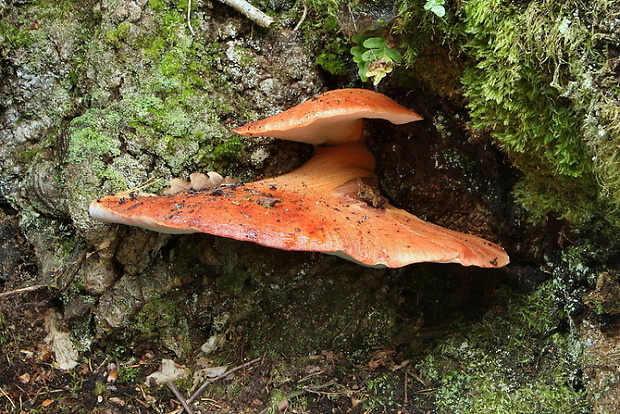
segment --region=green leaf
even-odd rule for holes
[[[362,59],[367,62],[371,62],[380,59],[383,55],[383,50],[375,49],[370,49],[372,50],[368,50],[361,55]]]
[[[367,39],[363,42],[363,46],[369,49],[380,49],[387,48],[387,45],[384,39],[380,37],[372,37]]]
[[[438,6],[431,8],[431,11],[439,17],[444,17],[446,13],[445,8],[442,6]]]
[[[366,68],[362,68],[360,67],[358,71],[358,74],[360,78],[363,82],[366,82],[368,79],[367,75],[366,77],[367,70],[367,66]]]
[[[398,50],[394,49],[385,49],[384,51],[384,55],[389,58],[395,62],[400,63],[402,60],[402,56],[400,52]]]
[[[428,0],[424,6],[424,9],[430,11],[439,17],[444,17],[446,13],[444,6],[445,2],[444,0]]]
[[[361,56],[367,49],[363,47],[359,46],[355,46],[350,49],[351,54],[355,57],[361,57]]]
[[[357,63],[358,69],[358,73],[361,79],[361,80],[365,82],[369,78],[365,75],[368,71],[369,63],[367,62],[359,62],[361,63]]]
[[[363,43],[368,37],[367,35],[357,34],[359,35],[356,35],[352,36],[352,41],[358,45],[362,45]]]
[[[376,75],[375,75],[373,79],[373,84],[374,86],[378,86],[380,82],[386,75],[385,73],[380,73]]]

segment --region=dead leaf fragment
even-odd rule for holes
[[[30,374],[26,372],[26,373],[23,374],[18,376],[19,381],[24,384],[26,384],[30,382],[31,378]]]
[[[107,400],[110,402],[116,405],[123,407],[126,405],[126,402],[120,398],[118,397],[111,397]]]
[[[45,326],[48,334],[44,341],[51,345],[51,349],[55,357],[54,367],[63,370],[70,370],[74,368],[78,365],[77,358],[79,357],[79,353],[70,338],[70,333],[63,328],[62,316],[57,311],[50,309],[45,316]]]
[[[47,399],[45,400],[41,403],[42,408],[43,407],[47,407],[51,405],[51,404],[55,401],[51,399]]]
[[[278,412],[285,412],[289,407],[289,402],[287,398],[282,399],[277,405]]]
[[[168,359],[163,359],[161,366],[159,370],[147,376],[146,381],[146,386],[152,386],[155,384],[160,385],[164,384],[169,381],[174,381],[181,378],[185,377],[189,373],[189,369],[181,365],[177,364],[173,361]]]

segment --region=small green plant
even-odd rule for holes
[[[140,375],[140,369],[132,366],[120,366],[118,370],[118,376],[117,381],[122,384],[128,384],[128,385],[137,383]]]
[[[366,82],[369,78],[373,78],[373,85],[378,85],[383,78],[393,70],[394,66],[402,61],[402,56],[398,50],[390,48],[384,39],[380,37],[370,37],[363,35],[356,35],[351,39],[358,45],[351,48],[351,53],[353,56],[353,60],[358,66],[358,73],[362,81]]]
[[[424,9],[430,11],[436,15],[441,18],[445,16],[446,12],[444,5],[445,5],[445,0],[427,0],[426,4],[424,5]]]
[[[367,398],[364,402],[365,406],[370,409],[385,407],[390,406],[395,406],[397,403],[398,394],[396,382],[396,377],[389,372],[378,377],[369,379],[366,384],[368,394]]]

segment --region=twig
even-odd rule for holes
[[[290,400],[294,398],[298,397],[306,393],[313,393],[327,395],[336,395],[339,393],[330,393],[320,392],[319,390],[324,389],[337,383],[333,380],[326,383],[313,387],[305,387],[298,391],[292,393],[283,397],[287,400]],[[267,407],[258,414],[263,414],[265,413],[270,409]]]
[[[124,196],[128,196],[132,193],[138,192],[139,191],[149,186],[156,184],[161,181],[162,181],[162,178],[152,177],[145,181],[141,184],[132,188],[124,190],[114,194],[115,196],[119,197]]]
[[[17,408],[15,403],[14,402],[6,392],[0,387],[0,391],[9,401],[13,407],[13,409],[15,409]]]
[[[422,385],[426,387],[428,386],[424,380],[414,371],[410,373],[407,366],[407,371],[409,375],[410,375],[416,380],[422,384]]]
[[[438,389],[436,388],[428,388],[424,389],[415,391],[416,394],[422,394],[433,393]]]
[[[306,4],[304,2],[303,5],[303,10],[302,15],[300,19],[296,25],[293,30],[293,32],[296,32],[304,21],[307,16],[308,8]]]
[[[313,387],[306,387],[302,388],[302,390],[294,395],[291,396],[291,398],[301,395],[304,393],[313,393],[323,395],[336,395],[340,394],[336,392],[332,393],[324,392],[320,391],[321,389],[329,387],[337,383],[333,380],[326,383]]]
[[[408,402],[408,367],[406,367],[404,371],[404,403],[407,404]]]
[[[87,251],[85,251],[80,255],[79,259],[70,264],[75,264],[75,267],[64,286],[46,299],[38,302],[32,302],[20,304],[18,308],[26,307],[27,306],[42,307],[47,306],[50,302],[59,297],[62,293],[68,289],[73,282],[75,278],[85,261],[92,253]]]
[[[34,285],[17,289],[10,291],[0,293],[0,298],[1,298],[21,293],[37,290],[43,288],[48,287],[48,285],[44,285],[40,284],[41,285]]]
[[[220,2],[225,4],[233,8],[242,14],[255,23],[263,27],[268,27],[272,22],[273,24],[274,19],[264,13],[246,1],[244,0],[219,0]]]
[[[252,360],[229,370],[218,376],[214,378],[208,380],[189,397],[186,401],[187,404],[189,404],[196,400],[208,385],[233,373],[248,366],[252,365],[262,360],[263,356]],[[185,407],[184,405],[176,414],[182,414]]]
[[[191,23],[191,14],[192,0],[188,0],[187,21],[188,28],[192,36],[196,35],[195,34]]]
[[[184,397],[177,388],[172,382],[173,381],[167,381],[167,385],[168,387],[174,394],[180,402],[182,406],[189,414],[193,414],[192,410],[189,406]]]

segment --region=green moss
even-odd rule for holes
[[[400,397],[398,388],[399,388],[400,377],[393,373],[385,373],[380,376],[369,378],[366,383],[367,395],[363,402],[364,406],[369,409],[378,409],[398,405]]]
[[[44,153],[45,149],[40,146],[36,145],[26,146],[20,153],[20,157],[23,163],[28,164],[37,158]]]
[[[100,111],[94,110],[76,118],[71,122],[70,129],[71,134],[70,144],[67,153],[67,158],[70,163],[80,163],[86,161],[96,161],[103,157],[107,157],[111,158],[120,155],[120,142],[108,135],[101,132],[104,127],[103,123],[107,124],[116,121],[116,125],[121,121],[115,115]]]
[[[609,22],[610,7],[620,9],[603,0],[587,4],[564,1],[553,2],[542,0],[515,2],[503,0],[471,0],[457,3],[448,2],[446,16],[441,19],[424,9],[422,4],[401,1],[398,20],[394,29],[406,49],[405,58],[408,73],[424,81],[437,94],[468,103],[472,129],[489,133],[508,154],[512,162],[524,175],[515,192],[518,200],[531,214],[531,218],[544,220],[550,215],[559,216],[579,226],[591,225],[592,220],[600,220],[616,226],[620,223],[620,174],[620,131],[617,105],[618,93],[617,83],[606,68],[613,64],[609,47],[617,37]]]
[[[148,302],[142,307],[136,316],[134,328],[138,335],[138,341],[142,341],[146,340],[154,342],[158,342],[163,346],[173,351],[179,356],[186,356],[193,349],[192,336],[189,327],[188,315],[184,313],[185,306],[181,302],[166,298],[160,298]]]
[[[279,389],[276,388],[271,391],[268,402],[266,404],[267,407],[265,412],[268,414],[275,414],[281,411],[277,408],[281,402],[287,399],[286,393]]]
[[[346,75],[348,72],[348,63],[345,59],[344,53],[343,51],[337,52],[331,51],[324,51],[317,55],[315,62],[316,64],[329,73],[335,75]]]
[[[160,170],[169,170],[174,176],[201,169],[224,169],[236,162],[238,153],[243,149],[242,141],[237,138],[230,139],[228,128],[220,122],[222,117],[239,112],[242,105],[234,106],[230,102],[239,102],[236,92],[213,71],[213,60],[220,54],[219,45],[194,39],[187,29],[186,12],[187,2],[153,1],[148,4],[155,13],[156,29],[147,35],[134,33],[131,23],[125,22],[100,34],[100,39],[90,39],[91,47],[85,47],[83,60],[93,59],[89,54],[99,49],[103,52],[112,49],[119,59],[133,60],[134,55],[152,62],[148,67],[138,66],[129,92],[123,91],[118,100],[109,100],[108,91],[93,90],[90,95],[94,105],[71,123],[69,142],[68,161],[74,163],[86,162],[95,177],[107,182],[106,186],[114,191],[132,187],[144,181],[147,165],[157,165]],[[80,65],[78,66],[73,84],[79,84]],[[99,107],[97,94],[101,94],[103,105]],[[131,148],[120,150],[127,143],[131,143]]]
[[[97,396],[103,394],[107,391],[107,385],[105,382],[101,381],[96,381],[94,385],[92,393]]]
[[[100,180],[107,180],[113,182],[113,187],[120,190],[126,188],[128,184],[111,163],[112,159],[120,155],[120,141],[111,134],[107,134],[105,130],[110,125],[118,124],[120,120],[116,114],[111,114],[104,111],[92,110],[73,120],[69,128],[69,137],[66,160],[69,164],[82,165],[88,165],[88,171]],[[75,182],[77,177],[72,177],[66,182]]]
[[[599,189],[592,175],[588,174],[589,179],[573,179],[564,177],[560,179],[552,173],[530,169],[526,173],[526,178],[518,183],[514,189],[514,194],[522,206],[526,208],[530,215],[530,219],[536,222],[544,222],[552,211],[560,218],[579,226],[588,225],[596,216],[599,205],[597,201]],[[572,203],[568,207],[566,203]]]
[[[22,26],[15,26],[7,24],[4,22],[0,22],[0,41],[2,49],[1,50],[7,47],[16,48],[28,47],[33,43],[33,39],[30,31],[26,29]]]
[[[234,136],[214,144],[208,147],[204,156],[205,158],[210,160],[214,164],[220,163],[224,161],[235,159],[238,153],[245,147],[239,136]]]
[[[335,75],[345,75],[348,71],[349,67],[353,67],[351,57],[349,50],[353,43],[349,39],[350,35],[341,29],[340,19],[343,14],[337,1],[328,0],[314,0],[307,4],[308,8],[308,16],[304,23],[300,28],[304,36],[304,41],[307,47],[315,52],[315,63],[328,73]]]
[[[117,44],[118,42],[122,42],[128,39],[129,35],[129,31],[131,27],[131,22],[121,22],[115,29],[106,31],[105,34],[105,38],[107,42],[113,44]]]
[[[425,82],[437,92],[443,95],[453,96],[458,93],[462,93],[460,84],[463,68],[462,44],[465,40],[463,23],[454,14],[449,14],[442,18],[438,18],[434,13],[424,10],[422,2],[414,3],[407,1],[401,1],[398,5],[399,17],[392,30],[400,42],[405,64],[408,70],[408,77],[412,74],[418,79]]]
[[[136,322],[135,326],[137,330],[147,335],[151,335],[157,333],[163,329],[173,328],[177,319],[177,306],[173,301],[165,299],[160,299],[148,302],[144,305],[136,317]]]
[[[447,339],[437,346],[417,367],[425,378],[437,386],[435,397],[439,412],[480,413],[529,413],[533,412],[552,413],[588,413],[589,407],[585,393],[572,389],[571,384],[578,369],[582,352],[578,339],[571,333],[561,333],[558,329],[565,317],[561,300],[562,288],[552,281],[543,285],[529,296],[517,301],[510,299],[509,310],[506,314],[488,313],[483,321]]]
[[[216,105],[212,96],[198,92],[189,93],[187,89],[176,89],[181,86],[164,78],[159,78],[146,85],[149,89],[130,95],[102,110],[93,108],[72,121],[68,158],[69,162],[77,163],[87,161],[91,164],[91,169],[101,178],[117,178],[112,172],[121,154],[119,136],[135,135],[151,155],[161,159],[177,174],[189,167],[205,161],[205,149],[212,148],[215,153],[209,153],[210,160],[219,161],[220,157],[225,158],[227,163],[235,160],[234,156],[243,146],[239,139],[225,140],[229,134],[224,126],[220,125]],[[167,95],[175,92],[179,94],[163,99],[159,97],[163,94]],[[225,111],[228,104],[224,103],[221,109]]]
[[[164,0],[149,0],[148,5],[151,8],[156,11],[160,12],[164,10],[165,10],[165,5],[166,1]]]
[[[141,370],[139,367],[123,366],[119,366],[118,371],[117,382],[121,384],[130,385],[138,383],[142,379]]]
[[[476,62],[467,67],[462,78],[474,126],[481,129],[490,128],[493,135],[513,157],[518,165],[521,161],[528,164],[537,163],[559,174],[581,176],[593,168],[580,132],[580,120],[568,101],[563,101],[558,91],[552,87],[553,75],[523,36],[528,29],[526,14],[508,2],[499,0],[491,1],[472,0],[463,5],[466,17],[468,40],[465,46]]]

